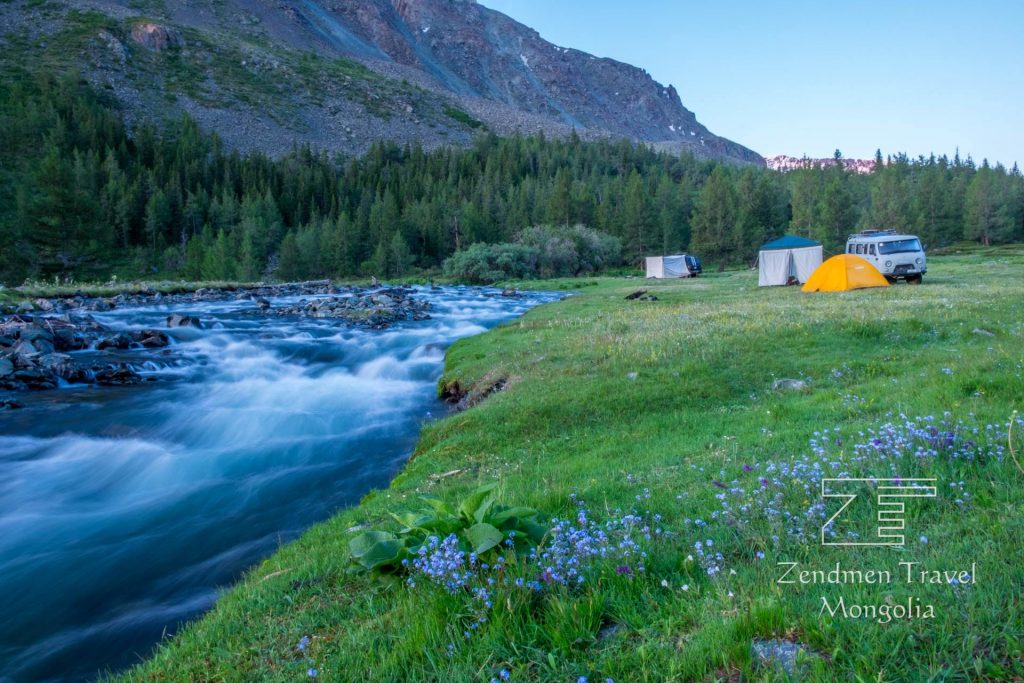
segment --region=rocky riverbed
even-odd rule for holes
[[[175,328],[204,328],[202,317],[170,311],[162,327],[118,331],[97,321],[93,314],[128,308],[157,306],[186,308],[199,303],[232,302],[252,303],[239,311],[246,316],[260,316],[330,318],[343,325],[381,331],[398,322],[430,320],[430,301],[415,295],[416,290],[406,287],[373,287],[337,286],[328,281],[311,282],[219,289],[200,289],[190,292],[167,294],[151,289],[109,297],[90,297],[80,293],[65,297],[41,298],[8,306],[0,318],[0,390],[12,391],[45,390],[68,384],[130,385],[153,379],[143,377],[130,363],[117,359],[117,352],[146,350],[169,355]],[[0,408],[17,408],[17,400],[0,398]],[[91,351],[87,358],[80,358],[80,351]]]

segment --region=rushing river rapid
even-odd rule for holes
[[[0,412],[0,664],[0,682],[93,680],[101,671],[123,669],[149,654],[161,637],[212,606],[219,593],[255,563],[311,525],[358,501],[370,488],[385,486],[402,466],[414,446],[422,423],[446,412],[435,396],[445,349],[452,342],[518,316],[532,306],[556,298],[552,293],[503,298],[494,289],[418,289],[415,295],[431,301],[431,320],[401,323],[382,331],[355,329],[335,320],[252,314],[252,301],[226,301],[124,309],[95,314],[96,320],[114,329],[162,328],[169,312],[199,316],[206,329],[175,328],[168,349],[120,351],[122,358],[153,381],[127,387],[74,386],[17,395],[21,409]]]

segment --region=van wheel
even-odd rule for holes
[[[923,274],[918,274],[916,275],[908,276],[906,279],[907,283],[912,284],[918,285],[922,283],[923,279]]]
[[[896,284],[898,280],[898,278],[886,275],[885,278],[889,284]]]

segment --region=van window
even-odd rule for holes
[[[851,253],[850,254],[854,253],[855,249],[855,245],[851,244],[847,244],[847,253]]]
[[[878,251],[880,255],[885,255],[904,252],[913,252],[922,251],[920,243],[915,237],[910,239],[896,240],[879,243]]]
[[[857,254],[864,254],[864,245],[862,244],[858,244],[857,247]]]
[[[869,253],[870,255],[874,255],[876,254],[875,245],[876,244],[873,243],[869,244]]]

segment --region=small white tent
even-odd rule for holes
[[[793,279],[803,284],[823,262],[823,250],[820,243],[804,238],[792,236],[785,236],[777,240],[764,244],[758,254],[759,276],[759,286],[767,286],[786,285]]]
[[[691,273],[686,263],[686,259],[685,255],[673,255],[669,256],[660,256],[646,257],[646,278],[678,278],[689,277]]]

